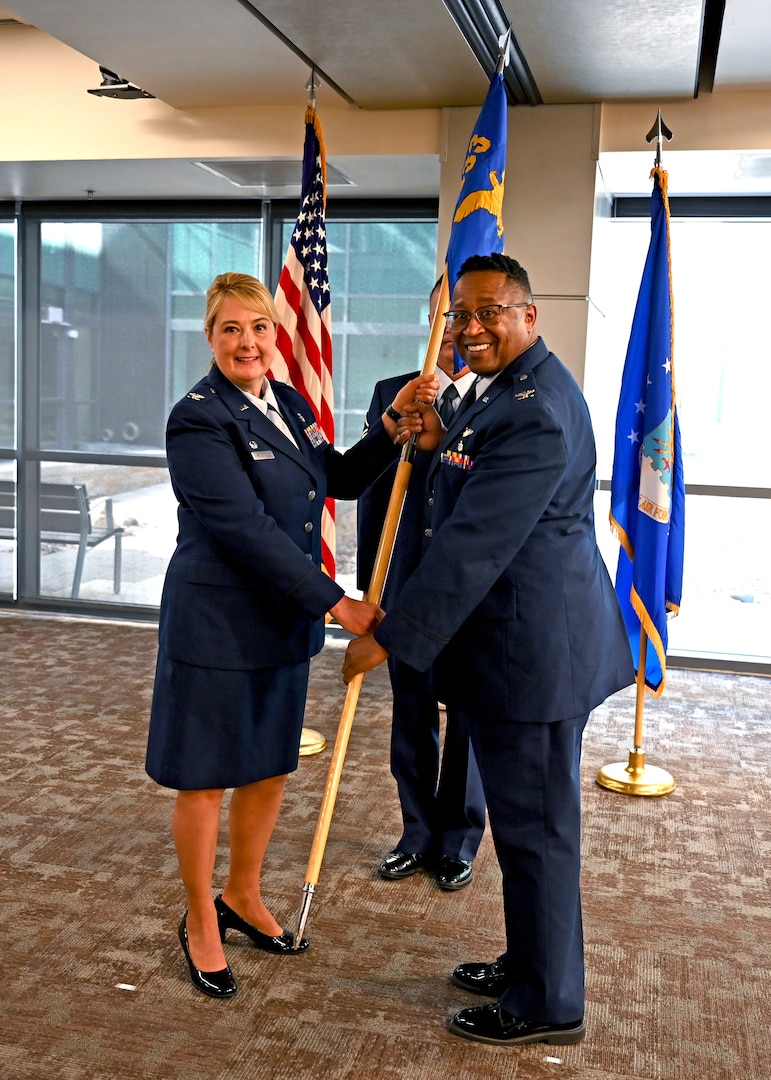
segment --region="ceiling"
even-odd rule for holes
[[[253,0],[11,0],[0,19],[32,25],[94,62],[93,89],[100,85],[99,64],[175,109],[247,106],[305,106],[310,66],[315,66],[326,101],[332,95],[364,111],[480,105],[490,79],[448,9],[459,6],[452,0]],[[517,68],[526,74],[529,100],[546,104],[651,100],[652,107],[663,99],[691,99],[702,94],[771,89],[771,4],[766,0],[724,0],[700,0],[473,0],[477,7],[490,11],[493,27],[510,23],[517,46]],[[158,159],[151,164],[103,161],[87,163],[91,178],[97,170],[102,197],[228,196],[203,170],[183,170],[179,161]],[[14,169],[16,187],[23,183],[25,197],[44,198],[89,186],[78,179],[78,162],[0,163],[0,182],[6,190]],[[377,161],[378,183],[371,186],[380,194],[437,194],[440,167],[394,158]],[[365,166],[355,194],[368,195]],[[108,107],[130,110],[132,101],[114,101]],[[622,161],[616,188],[624,187]]]

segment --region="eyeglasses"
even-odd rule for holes
[[[520,308],[530,306],[532,301],[510,304],[494,304],[481,307],[472,312],[461,310],[452,310],[445,312],[444,316],[453,330],[466,328],[474,316],[482,326],[493,326],[498,324],[501,320],[503,310],[510,308]]]

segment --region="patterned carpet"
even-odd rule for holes
[[[241,990],[232,1002],[207,999],[192,988],[175,932],[184,904],[169,832],[173,794],[156,787],[143,773],[144,744],[156,643],[154,627],[1,615],[2,689],[0,827],[3,960],[0,970],[0,1074],[8,1080],[234,1080],[238,1078],[354,1080],[552,1080],[770,1080],[771,952],[769,754],[771,747],[771,682],[759,678],[672,671],[664,699],[646,703],[646,760],[673,772],[678,788],[666,798],[629,797],[602,790],[593,781],[599,766],[626,760],[634,724],[634,693],[626,690],[596,712],[585,739],[585,909],[588,978],[587,1041],[576,1047],[483,1048],[447,1034],[446,1019],[460,1007],[481,1002],[448,983],[449,970],[462,960],[495,958],[502,943],[499,874],[487,833],[468,889],[442,893],[427,874],[396,883],[380,881],[373,866],[399,835],[398,806],[388,768],[389,691],[385,672],[372,673],[364,683],[322,871],[307,929],[313,946],[307,954],[279,958],[258,952],[234,934],[226,949]],[[264,873],[266,898],[279,919],[293,927],[330,750],[302,761],[292,778]],[[343,699],[340,646],[331,646],[314,662],[306,723],[333,739]]]

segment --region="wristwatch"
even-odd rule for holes
[[[384,410],[385,414],[392,420],[397,424],[401,418],[401,414],[396,410],[394,409],[392,405],[388,405]]]

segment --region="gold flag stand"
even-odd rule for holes
[[[301,733],[299,752],[300,757],[315,755],[323,751],[327,745],[327,741],[324,735],[315,729],[303,726]],[[326,625],[331,621],[331,616],[327,613],[325,619]],[[321,568],[326,572],[325,567]]]
[[[300,757],[314,755],[323,751],[326,747],[327,741],[323,734],[314,729],[303,727],[301,734],[299,753]]]
[[[674,778],[665,770],[655,766],[646,765],[643,747],[643,723],[647,638],[645,631],[641,627],[640,652],[636,684],[637,689],[635,718],[634,749],[630,751],[628,763],[620,762],[604,766],[598,772],[596,779],[597,784],[607,789],[625,794],[648,796],[657,796],[669,794],[675,787]]]

